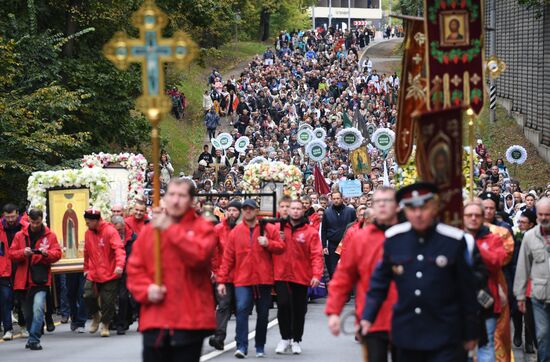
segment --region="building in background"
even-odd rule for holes
[[[320,27],[328,28],[329,24],[329,16],[332,20],[331,23],[334,28],[347,30],[348,24],[348,18],[351,17],[351,27],[354,28],[354,21],[366,21],[370,24],[374,25],[377,29],[380,29],[383,15],[381,4],[381,0],[349,0],[349,12],[348,9],[348,0],[319,0],[316,6],[309,8],[310,17],[315,20],[315,28]]]

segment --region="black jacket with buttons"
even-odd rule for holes
[[[399,348],[423,351],[431,351],[446,348],[455,348],[463,342],[478,339],[478,318],[477,313],[479,309],[475,293],[475,282],[472,270],[467,261],[469,257],[463,231],[443,224],[434,225],[424,236],[418,235],[408,222],[393,227],[386,231],[383,260],[372,276],[363,315],[363,320],[374,321],[379,310],[386,297],[391,281],[395,282],[398,292],[398,300],[395,305],[392,323],[392,341]]]

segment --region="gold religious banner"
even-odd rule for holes
[[[87,229],[84,218],[84,213],[89,204],[89,191],[86,187],[81,189],[62,189],[48,190],[47,195],[47,221],[50,228],[57,236],[62,252],[62,257],[58,262],[53,265],[53,272],[82,271],[84,246],[84,237]]]
[[[370,158],[366,147],[360,147],[350,152],[350,158],[352,165],[354,173],[356,176],[360,174],[366,175],[370,173],[371,169]]]
[[[154,166],[153,193],[153,207],[158,207],[160,200],[159,160],[160,156],[159,134],[158,125],[164,115],[171,110],[171,101],[164,91],[164,63],[174,63],[181,69],[192,60],[196,52],[196,46],[184,32],[176,31],[171,39],[162,37],[162,30],[168,24],[168,17],[161,9],[156,6],[154,0],[145,0],[143,4],[132,16],[132,24],[139,29],[140,36],[136,39],[129,38],[124,32],[117,32],[114,36],[104,47],[104,54],[118,68],[125,71],[131,63],[138,63],[142,65],[142,71],[143,95],[138,98],[136,104],[138,109],[145,114],[152,126],[152,155]],[[162,285],[162,274],[160,252],[160,230],[156,229],[155,234],[154,250],[155,270],[155,284]]]
[[[402,64],[402,84],[399,91],[399,108],[396,131],[395,153],[397,164],[402,165],[407,163],[412,152],[414,143],[414,136],[415,130],[414,126],[413,115],[426,110],[426,102],[427,90],[425,68],[425,50],[426,38],[424,32],[424,24],[422,18],[402,16],[395,16],[404,19],[406,26],[405,49]]]
[[[417,168],[420,179],[432,182],[439,188],[440,202],[440,218],[445,223],[459,228],[462,226],[463,202],[462,193],[463,185],[462,162],[463,149],[462,142],[462,112],[460,106],[449,109],[422,113],[416,121],[417,133]]]
[[[436,110],[460,106],[471,109],[477,116],[481,112],[484,102],[484,45],[483,0],[424,0],[425,17],[426,51],[428,82],[428,109]]]

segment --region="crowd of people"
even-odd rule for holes
[[[280,34],[274,48],[269,47],[262,56],[256,56],[237,78],[233,76],[225,81],[215,68],[209,78],[210,89],[205,91],[203,102],[205,113],[204,123],[210,139],[214,138],[222,129],[230,133],[235,140],[245,135],[251,140],[247,150],[239,153],[232,146],[224,152],[206,144],[198,159],[198,166],[192,176],[200,192],[240,192],[244,170],[250,161],[260,156],[269,161],[278,161],[298,166],[303,173],[304,193],[309,194],[314,191],[313,182],[313,170],[316,162],[311,161],[296,139],[299,126],[306,123],[314,128],[321,127],[326,131],[327,158],[319,163],[323,174],[330,186],[337,186],[338,180],[349,178],[372,181],[376,184],[381,182],[384,160],[389,166],[392,179],[397,168],[391,151],[385,160],[383,154],[373,147],[369,147],[371,174],[356,173],[350,168],[349,153],[339,148],[335,139],[335,134],[346,126],[355,125],[369,139],[368,129],[371,124],[376,128],[387,128],[394,129],[397,115],[396,104],[400,80],[396,74],[378,74],[371,61],[365,57],[360,63],[360,51],[369,42],[361,41],[361,29],[356,33],[333,31],[323,32],[309,31]]]
[[[245,153],[229,148],[225,154],[206,144],[192,177],[175,177],[168,154],[161,155],[163,196],[160,208],[153,210],[144,197],[130,207],[113,204],[109,220],[93,207],[84,212],[86,222],[83,273],[52,274],[51,266],[63,256],[55,233],[45,226],[43,212],[35,208],[21,214],[13,204],[4,205],[0,234],[0,315],[4,341],[14,338],[13,319],[17,322],[30,350],[42,350],[41,335],[54,330],[52,293],[57,293],[61,323],[69,323],[74,333],[97,333],[108,338],[113,330],[122,335],[136,319],[143,336],[143,361],[199,361],[205,337],[213,348],[224,350],[228,321],[234,311],[236,319],[236,359],[249,355],[248,327],[252,308],[256,306],[255,356],[265,357],[269,308],[275,291],[280,338],[274,353],[301,355],[309,294],[328,282],[328,297],[325,310],[330,331],[337,336],[342,330],[342,309],[355,289],[355,318],[369,361],[413,361],[470,361],[477,350],[477,361],[511,361],[512,344],[530,354],[536,350],[540,361],[550,361],[549,263],[550,205],[550,184],[543,190],[522,191],[519,182],[511,178],[502,159],[493,164],[482,140],[476,148],[477,199],[465,200],[462,230],[438,222],[438,186],[420,182],[396,190],[394,178],[398,171],[391,151],[386,155],[369,145],[371,172],[361,173],[351,167],[348,153],[338,147],[334,136],[349,121],[363,132],[368,143],[367,126],[394,129],[396,120],[396,98],[400,79],[395,75],[378,74],[370,62],[360,62],[361,43],[357,34],[329,30],[282,33],[273,48],[254,58],[238,79],[233,77],[224,82],[220,73],[213,70],[203,101],[208,136],[215,138],[224,121],[234,139],[246,134],[251,142]],[[303,172],[302,191],[297,197],[279,197],[275,218],[261,216],[258,200],[246,196],[240,187],[246,165],[257,156],[298,166]],[[321,193],[314,184],[314,165],[297,141],[297,129],[303,122],[326,130],[327,157],[320,163],[321,174],[330,189]],[[156,283],[154,228],[161,230],[162,283]],[[344,197],[339,185],[343,180],[360,180],[362,196]],[[390,183],[381,173],[388,168]]]

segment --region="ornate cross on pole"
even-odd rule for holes
[[[168,17],[162,10],[155,5],[154,0],[145,0],[143,4],[132,16],[132,24],[141,31],[138,39],[130,38],[123,32],[117,32],[113,37],[104,47],[104,54],[118,69],[126,70],[131,63],[140,63],[142,67],[142,95],[138,98],[136,103],[137,107],[148,119],[152,126],[152,155],[154,167],[153,192],[153,207],[158,208],[160,201],[159,159],[160,158],[158,125],[165,114],[171,110],[171,99],[164,94],[164,63],[173,62],[181,69],[192,60],[196,51],[196,46],[185,33],[179,31],[175,33],[172,38],[162,38],[162,31],[168,23]],[[160,239],[160,230],[156,229],[155,233],[154,248],[155,270],[155,281],[156,285],[162,285],[162,277]]]

